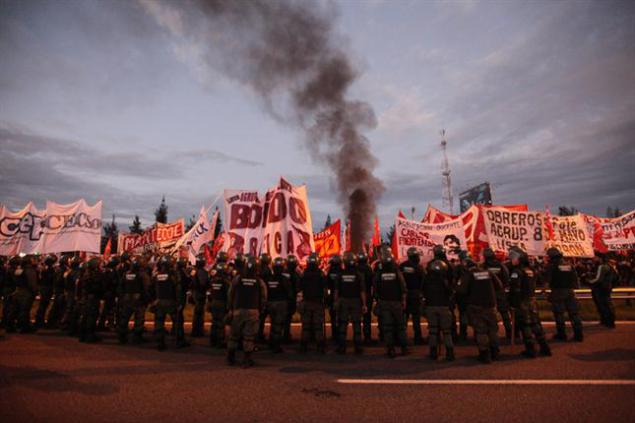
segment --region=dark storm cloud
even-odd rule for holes
[[[235,157],[222,152],[208,149],[196,149],[194,150],[177,152],[171,155],[173,157],[178,160],[198,161],[202,160],[209,161],[228,162],[248,166],[262,166],[264,163],[258,161]]]
[[[516,39],[512,37],[504,47],[483,58],[460,78],[463,89],[444,113],[457,117],[462,124],[451,134],[451,160],[457,189],[488,179],[500,187],[496,191],[498,202],[529,202],[530,206],[541,207],[545,204],[571,204],[600,214],[608,206],[635,207],[632,164],[635,135],[635,72],[635,8],[632,2],[557,3],[536,27]]]
[[[0,126],[0,154],[2,158],[0,169],[0,202],[14,209],[20,208],[29,200],[36,199],[42,207],[46,198],[61,203],[74,201],[81,195],[90,202],[104,200],[104,216],[114,213],[125,221],[138,213],[147,222],[152,220],[152,212],[158,205],[162,195],[167,195],[171,218],[190,215],[194,212],[193,208],[209,200],[208,196],[189,194],[186,189],[175,193],[162,191],[156,182],[182,177],[185,165],[177,159],[183,158],[190,166],[202,163],[232,161],[238,164],[254,166],[257,162],[235,158],[212,150],[180,151],[165,153],[148,152],[144,155],[134,152],[124,152],[108,153],[89,148],[76,141],[38,135],[8,125]],[[116,178],[133,178],[143,182],[145,186],[156,187],[149,192],[135,192],[134,184],[121,187],[116,185]]]

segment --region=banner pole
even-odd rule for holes
[[[210,205],[207,209],[206,212],[209,216],[210,211],[212,208],[218,201],[222,195],[223,191],[224,190],[220,190],[219,192]]]

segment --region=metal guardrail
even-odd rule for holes
[[[612,299],[635,299],[635,288],[627,287],[620,287],[612,289]],[[587,288],[583,288],[581,289],[576,289],[574,290],[578,299],[592,299],[591,289]],[[538,287],[535,291],[537,298],[542,300],[546,300],[548,295],[552,291],[547,288],[543,289]],[[39,301],[40,297],[38,294],[35,299]]]
[[[635,299],[635,288],[627,287],[620,287],[618,288],[613,288],[611,298],[614,299]],[[576,297],[579,299],[592,299],[592,290],[589,288],[583,288],[581,289],[575,289]],[[547,299],[548,294],[552,291],[549,289],[536,289],[537,298],[542,299]]]

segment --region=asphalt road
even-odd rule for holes
[[[133,422],[175,419],[189,421],[360,421],[516,421],[635,421],[635,324],[625,323],[612,330],[589,325],[584,343],[552,343],[554,357],[529,360],[520,358],[521,345],[504,346],[502,360],[491,365],[480,365],[474,358],[476,349],[472,344],[457,347],[457,362],[431,362],[425,358],[427,347],[416,347],[411,355],[391,360],[385,357],[381,347],[367,348],[363,356],[309,353],[300,356],[291,345],[282,356],[263,351],[256,353],[257,366],[251,369],[231,368],[225,365],[223,351],[209,349],[205,339],[197,339],[194,346],[184,350],[155,351],[154,344],[118,346],[113,334],[106,335],[103,344],[86,345],[54,332],[41,331],[33,335],[7,335],[0,342],[0,421]],[[379,384],[365,384],[369,380],[379,380]],[[403,384],[414,381],[425,384]]]

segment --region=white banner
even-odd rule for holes
[[[207,218],[207,211],[205,207],[202,207],[197,221],[194,225],[184,236],[179,239],[174,247],[174,251],[182,247],[186,247],[188,252],[188,258],[191,264],[196,264],[196,258],[202,246],[208,242],[212,241],[218,219],[218,211],[215,212],[210,223]]]
[[[308,200],[306,186],[293,186],[281,177],[279,184],[268,191],[265,197],[263,210],[266,219],[261,248],[262,252],[270,254],[272,258],[281,257],[286,257],[291,254],[295,255],[302,263],[314,248],[311,214],[309,212]]]
[[[489,242],[489,246],[496,252],[500,252],[507,253],[510,247],[518,246],[532,256],[544,255],[545,247],[545,241],[543,233],[543,228],[544,214],[537,211],[516,211],[494,206],[496,207],[483,207],[483,214],[486,232]]]
[[[432,250],[435,245],[442,245],[449,260],[458,259],[459,252],[466,249],[466,244],[465,233],[461,219],[457,218],[449,220],[443,223],[431,224],[433,223],[422,223],[397,217],[395,227],[397,240],[398,260],[405,260],[407,257],[407,250],[412,247],[417,248],[421,255],[422,261],[426,263],[433,259],[433,254]]]
[[[256,256],[260,253],[260,243],[262,238],[263,228],[263,208],[259,199],[259,195],[257,191],[236,190],[224,189],[225,211],[224,215],[226,228],[222,250],[228,253],[229,258],[234,258],[237,253],[250,254]]]
[[[264,198],[260,197],[257,191],[229,190],[224,190],[226,231],[223,249],[232,259],[238,252],[257,256],[262,253],[269,253],[273,258],[281,256],[285,257],[290,254],[296,255],[300,261],[304,260],[314,248],[311,216],[308,204],[307,190],[305,186],[294,186],[281,178],[279,184],[267,192]]]
[[[18,212],[12,212],[4,207],[0,207],[0,255],[13,255],[21,253],[28,254],[39,253],[43,254],[76,251],[99,253],[102,227],[102,201],[97,202],[93,207],[89,205],[82,199],[74,203],[63,205],[48,201],[45,211],[40,211],[31,203]]]
[[[551,222],[553,229],[553,238],[547,241],[544,248],[554,247],[559,249],[565,257],[581,257],[592,258],[594,255],[592,239],[588,231],[586,222],[583,215],[578,214],[573,216],[551,216]],[[544,232],[548,234],[548,230]]]
[[[596,222],[594,233],[597,233],[596,240],[596,249],[600,251],[606,250],[610,251],[631,250],[635,250],[635,210],[622,216],[615,218],[595,218],[591,216],[587,216],[588,222]]]
[[[12,212],[4,206],[0,206],[0,255],[16,255],[22,252],[26,254],[43,251],[43,237],[44,229],[42,225],[46,212],[38,210],[31,201],[21,210],[16,212]]]

